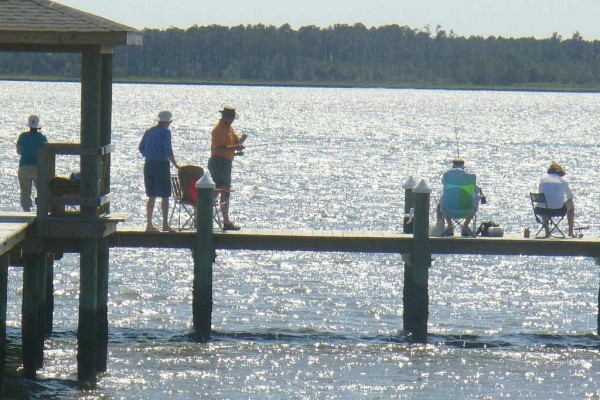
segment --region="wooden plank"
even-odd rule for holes
[[[370,232],[355,231],[351,233],[340,231],[303,231],[307,235],[299,236],[292,234],[288,230],[252,229],[245,229],[240,231],[214,232],[216,249],[329,251],[378,253],[404,253],[410,251],[411,235],[389,232],[374,234]],[[429,238],[432,253],[439,254],[525,255],[558,256],[583,256],[596,257],[600,256],[600,242],[597,238],[589,239],[535,240],[537,239],[509,238]],[[159,232],[144,232],[142,227],[135,228],[119,226],[115,234],[109,236],[112,247],[192,248],[191,241],[195,232],[178,232],[167,234]]]
[[[55,155],[73,155],[96,156],[100,156],[111,153],[114,149],[114,144],[108,144],[92,148],[83,148],[80,143],[48,143],[47,146],[49,151]]]
[[[94,45],[96,46],[105,45],[141,45],[143,41],[141,33],[131,32],[80,32],[74,31],[65,32],[55,31],[41,32],[31,31],[11,32],[3,32],[0,49],[5,49],[11,51],[41,51],[68,52],[75,46],[78,53]],[[18,47],[19,43],[22,47]]]
[[[97,207],[102,206],[111,202],[114,197],[114,193],[109,193],[104,195],[97,198],[85,198],[76,195],[72,196],[56,196],[48,198],[49,205],[61,205],[59,206],[70,205],[74,206],[78,205],[83,206]]]

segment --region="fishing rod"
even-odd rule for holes
[[[278,145],[286,143],[287,142],[281,141],[279,142],[273,142],[261,143],[257,144],[245,145],[246,148],[259,147],[263,147],[267,146]]]
[[[455,131],[455,138],[456,146],[457,158],[460,158],[460,152],[459,148],[458,133],[459,129],[456,125],[454,129]]]
[[[287,142],[280,141],[282,142],[272,142],[262,143],[250,145],[243,145],[245,150],[247,148],[264,147],[278,145],[286,143]],[[239,156],[243,156],[244,152],[241,150],[236,150],[235,155]],[[232,146],[228,146],[228,147],[232,148],[236,148],[239,145],[236,145]]]

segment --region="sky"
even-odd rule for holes
[[[420,30],[428,25],[433,33],[438,25],[448,33],[452,31],[459,36],[487,36],[548,38],[555,32],[567,39],[577,32],[586,40],[600,40],[600,0],[375,0],[228,0],[224,1],[192,0],[57,0],[62,4],[106,18],[138,29],[149,28],[164,29],[169,27],[188,28],[194,25],[202,26],[215,24],[227,26],[264,24],[278,27],[288,22],[294,30],[309,24],[324,28],[336,24],[350,24],[361,23],[368,27],[396,24]]]

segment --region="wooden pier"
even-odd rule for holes
[[[111,247],[187,248],[191,250],[194,270],[192,315],[194,336],[199,340],[211,340],[213,264],[216,249],[337,252],[398,253],[399,266],[404,261],[403,329],[417,342],[426,342],[429,301],[428,276],[432,254],[472,254],[600,257],[600,242],[596,239],[526,239],[514,237],[494,238],[429,238],[430,191],[424,182],[405,185],[405,214],[412,210],[413,218],[405,218],[403,232],[364,232],[293,230],[265,230],[245,229],[238,232],[220,232],[213,230],[212,212],[214,183],[205,175],[197,184],[199,199],[195,232],[160,233],[117,227],[127,216],[112,212],[110,205],[112,197],[110,181],[111,153],[115,150],[111,143],[112,79],[112,54],[115,45],[140,45],[143,37],[137,30],[53,3],[45,6],[39,2],[23,0],[19,2],[0,2],[0,13],[10,16],[11,26],[4,29],[0,42],[0,51],[46,52],[48,51],[81,53],[81,128],[79,143],[52,143],[39,152],[37,213],[8,213],[0,216],[0,396],[5,367],[7,290],[7,272],[9,265],[23,266],[23,302],[22,307],[23,369],[25,378],[35,379],[37,370],[42,367],[44,340],[52,330],[53,290],[52,286],[53,262],[66,252],[80,254],[79,316],[77,338],[77,371],[79,380],[94,385],[97,372],[107,369],[109,258]],[[81,179],[72,190],[61,191],[54,187],[56,157],[74,156],[79,158]],[[68,212],[66,206],[76,206],[78,212]],[[31,25],[32,20],[45,22]]]
[[[428,208],[429,196],[415,194],[414,234],[395,232],[262,229],[243,229],[239,231],[223,232],[212,229],[212,187],[208,187],[199,189],[200,204],[197,214],[198,231],[168,232],[146,232],[141,228],[114,227],[126,217],[118,214],[109,214],[102,223],[113,227],[104,231],[103,247],[110,248],[178,248],[191,250],[194,268],[194,285],[192,310],[195,336],[198,340],[210,340],[212,308],[212,266],[216,249],[373,253],[399,254],[399,266],[404,260],[404,330],[418,342],[427,342],[428,298],[428,275],[432,254],[454,254],[560,256],[600,257],[600,242],[599,238],[571,239],[541,239],[512,236],[489,238],[430,238],[428,234],[429,221]],[[0,263],[2,267],[0,277],[0,312],[3,323],[0,329],[3,352],[5,338],[7,269],[13,258],[24,267],[23,319],[23,341],[28,350],[23,352],[24,371],[30,377],[35,378],[35,370],[42,366],[44,337],[51,332],[52,307],[51,272],[52,258],[47,254],[84,253],[86,238],[46,236],[41,240],[37,235],[37,217],[30,213],[0,214]],[[100,272],[107,267],[108,253],[106,249],[105,261],[99,263],[95,273],[105,277],[97,285],[106,287],[99,292],[95,289],[97,303],[92,325],[98,327],[96,335],[92,339],[97,360],[103,361],[95,370],[105,367],[107,347],[108,323],[106,316],[107,299],[102,297],[110,282],[108,271]],[[89,226],[97,226],[99,222],[95,221]],[[82,285],[80,291],[90,290]],[[600,316],[597,325],[600,331]]]

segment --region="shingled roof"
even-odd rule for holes
[[[142,34],[135,29],[118,23],[47,0],[0,0],[0,51],[3,47],[9,49],[16,45],[29,45],[58,46],[66,48],[70,46],[95,45],[111,46],[116,45],[142,45]]]

